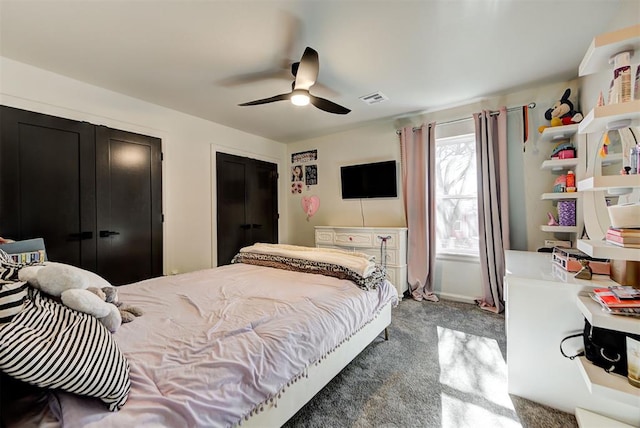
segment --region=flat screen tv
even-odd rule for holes
[[[343,199],[380,198],[397,197],[396,160],[354,165],[344,166],[341,167],[341,186]]]

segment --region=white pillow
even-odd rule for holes
[[[84,280],[83,283],[86,283],[88,287],[102,288],[112,286],[107,280],[92,272],[75,266],[57,262],[52,262],[48,261],[41,265],[29,266],[20,269],[19,276],[20,280],[28,282],[37,288],[40,288],[36,276],[38,270],[46,266],[62,266],[71,270],[82,276]]]

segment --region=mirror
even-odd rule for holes
[[[623,127],[622,128],[609,130],[599,135],[593,134],[596,139],[589,139],[587,146],[588,155],[585,177],[610,176],[620,175],[630,164],[630,150],[640,142],[640,127]],[[611,205],[640,202],[640,188],[624,187],[613,187],[605,191],[583,192],[583,205],[586,231],[591,240],[603,240],[607,230],[611,225],[607,207]]]
[[[640,129],[626,127],[620,129],[610,130],[603,134],[603,138],[601,143],[598,147],[598,157],[601,163],[601,175],[619,175],[625,168],[630,168],[630,150],[637,145],[640,138]]]

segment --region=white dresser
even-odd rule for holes
[[[365,253],[375,257],[376,264],[385,262],[388,280],[396,287],[400,298],[408,288],[407,277],[407,228],[397,227],[349,227],[315,226],[315,243],[317,247],[337,248]],[[381,260],[383,238],[386,238],[385,260]]]

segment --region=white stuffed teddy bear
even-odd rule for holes
[[[118,329],[123,321],[121,313],[116,304],[105,301],[106,295],[101,286],[107,284],[107,288],[113,288],[106,280],[92,273],[70,265],[51,262],[47,262],[43,265],[27,266],[19,271],[19,280],[28,282],[32,286],[53,297],[59,297],[64,305],[72,309],[95,316],[112,334]],[[114,294],[111,290],[109,294]]]

